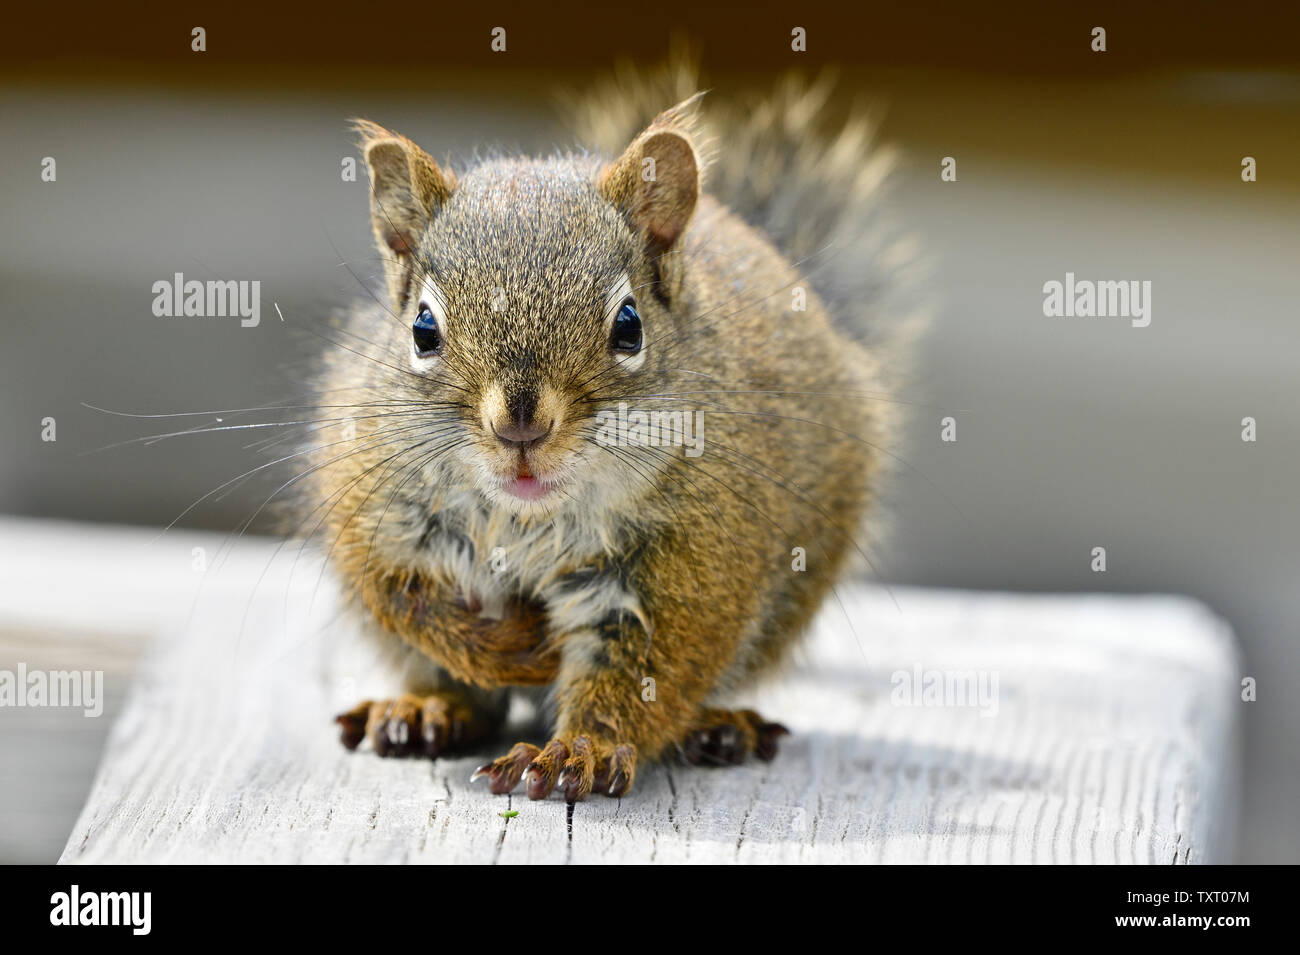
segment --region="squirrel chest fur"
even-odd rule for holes
[[[381,754],[442,751],[475,743],[498,728],[509,687],[545,687],[555,720],[550,740],[518,744],[480,770],[496,793],[523,783],[531,797],[625,793],[639,762],[677,753],[694,762],[735,762],[751,754],[770,759],[784,727],[725,704],[728,696],[783,657],[853,557],[877,466],[878,410],[864,398],[877,389],[872,355],[836,330],[811,277],[755,228],[706,193],[694,99],[660,114],[612,160],[586,156],[489,160],[454,175],[410,141],[370,123],[359,124],[371,181],[371,221],[386,273],[389,298],[347,316],[343,347],[327,357],[321,388],[344,421],[345,434],[318,452],[322,513],[336,571],[386,639],[403,641],[429,662],[426,677],[385,700],[367,700],[339,718],[348,746],[368,738]]]

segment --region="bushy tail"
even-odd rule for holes
[[[923,322],[920,261],[914,245],[890,220],[886,198],[890,174],[897,162],[898,153],[875,142],[875,123],[866,109],[856,104],[836,122],[829,119],[836,79],[827,73],[812,82],[790,73],[761,95],[730,101],[714,92],[704,97],[700,108],[706,191],[768,235],[792,262],[798,263],[846,331],[872,348],[896,370]],[[570,120],[583,146],[616,156],[656,114],[702,89],[697,64],[688,51],[679,51],[659,68],[647,72],[626,66],[591,90],[566,98]]]

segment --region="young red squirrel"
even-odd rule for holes
[[[364,702],[338,718],[347,747],[369,738],[379,755],[438,754],[482,741],[501,726],[512,687],[545,687],[554,718],[550,741],[520,742],[478,771],[497,794],[523,783],[534,800],[559,789],[570,803],[594,791],[619,797],[631,788],[638,764],[678,753],[691,762],[722,764],[773,756],[784,728],[726,700],[779,661],[802,633],[858,548],[860,523],[873,497],[887,428],[877,356],[838,330],[833,320],[865,321],[873,263],[853,259],[883,166],[857,118],[827,138],[817,131],[825,90],[787,87],[758,108],[711,127],[719,158],[706,164],[698,94],[665,111],[610,153],[486,159],[453,174],[410,140],[366,121],[358,124],[370,177],[372,227],[386,270],[389,302],[354,310],[347,320],[348,347],[327,356],[322,390],[349,414],[349,431],[317,472],[334,567],[386,641],[403,641],[427,662],[392,699]],[[616,92],[588,107],[598,147],[637,110],[630,94]]]

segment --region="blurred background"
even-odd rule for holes
[[[892,213],[925,250],[934,320],[904,398],[918,409],[897,451],[910,463],[891,495],[893,538],[876,563],[884,580],[936,586],[1044,591],[1178,592],[1200,597],[1235,627],[1259,701],[1244,705],[1243,862],[1300,862],[1300,651],[1295,620],[1300,609],[1300,329],[1300,18],[1291,5],[1239,7],[1186,3],[943,10],[710,7],[419,9],[291,13],[163,7],[127,18],[73,5],[54,14],[16,10],[0,40],[0,290],[0,515],[162,527],[203,494],[261,461],[239,434],[214,434],[86,452],[174,427],[91,410],[155,414],[258,406],[292,397],[298,365],[322,346],[309,329],[378,273],[370,242],[365,179],[342,181],[341,160],[355,154],[346,120],[361,114],[407,134],[441,159],[492,146],[535,153],[574,145],[557,120],[556,89],[581,89],[622,60],[655,65],[679,36],[698,48],[712,96],[733,97],[788,69],[839,71],[838,109],[859,98],[881,106],[881,138],[903,150]],[[53,861],[81,805],[109,720],[0,711],[0,861]],[[190,278],[261,281],[261,325],[243,329],[237,319],[154,317],[152,284],[179,272]],[[1044,317],[1042,284],[1070,271],[1080,278],[1150,280],[1153,321]],[[256,483],[186,512],[180,525],[230,531],[250,515],[269,488]],[[0,627],[0,668],[60,659],[61,636]],[[110,716],[126,685],[137,644],[122,635],[107,676]],[[958,442],[940,442],[940,418],[957,418]],[[791,27],[807,28],[807,53],[790,52]],[[1090,570],[1092,547],[1107,548],[1107,573]],[[940,181],[940,160],[956,158],[957,182]],[[40,441],[42,418],[56,418],[58,441]],[[1257,419],[1258,441],[1240,440],[1244,416]],[[1106,53],[1090,50],[1094,26],[1107,29]],[[205,27],[207,52],[191,51],[192,27]],[[42,158],[56,158],[57,181],[41,182]],[[1244,156],[1256,158],[1258,181],[1241,181]],[[489,49],[494,26],[506,28],[506,52]]]

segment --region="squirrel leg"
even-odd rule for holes
[[[546,621],[539,605],[518,599],[507,604],[499,619],[483,616],[480,607],[470,605],[445,586],[419,573],[387,571],[379,567],[363,582],[362,599],[386,630],[396,633],[462,683],[483,687],[542,686],[553,678],[559,664],[559,650],[546,640]]]
[[[680,531],[657,540],[642,560],[584,572],[562,583],[546,598],[547,614],[561,648],[561,661],[555,682],[556,731],[544,748],[521,744],[474,775],[489,777],[491,791],[504,794],[524,779],[529,798],[543,798],[558,788],[570,803],[595,792],[621,797],[633,785],[638,760],[657,760],[699,726],[705,702],[714,692],[756,615],[756,591],[730,585],[743,577],[745,555],[723,552],[720,561],[736,560],[706,579],[698,573],[691,541]]]
[[[488,694],[468,688],[449,688],[436,689],[426,694],[406,693],[389,700],[367,700],[335,718],[341,729],[341,740],[347,749],[356,749],[364,739],[369,739],[374,750],[380,756],[424,755],[431,758],[478,741],[498,730],[503,723],[509,699],[505,694]]]
[[[769,761],[776,756],[778,738],[789,734],[789,730],[781,724],[764,720],[756,711],[748,709],[736,710],[703,708],[695,724],[678,746],[679,758],[688,765],[722,766],[742,763],[751,753],[763,761]]]

